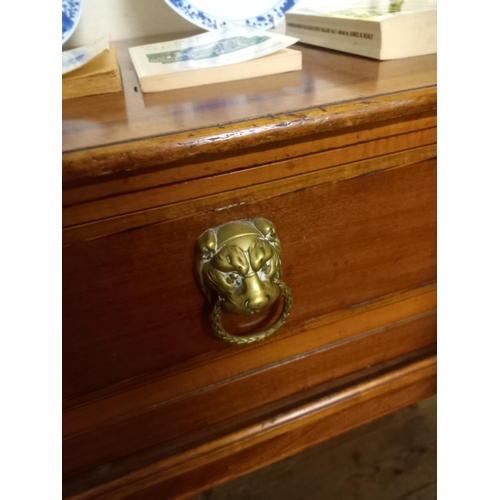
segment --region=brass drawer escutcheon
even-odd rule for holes
[[[282,257],[281,246],[273,224],[265,218],[257,218],[252,220],[243,220],[233,221],[205,231],[198,239],[196,247],[195,264],[196,277],[205,298],[214,305],[211,315],[211,323],[215,334],[224,341],[236,344],[248,344],[263,340],[281,328],[290,315],[293,299],[290,289],[281,279],[281,267]],[[284,299],[283,309],[278,319],[266,331],[240,336],[232,335],[223,328],[221,320],[222,311],[247,315],[255,313],[274,303],[282,292]]]

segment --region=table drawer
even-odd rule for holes
[[[199,357],[224,353],[232,349],[211,335],[207,308],[194,280],[193,269],[194,245],[199,235],[207,229],[232,220],[265,217],[275,224],[283,248],[283,278],[294,295],[294,311],[279,336],[286,336],[314,320],[335,312],[400,291],[428,283],[435,279],[435,160],[429,160],[399,168],[382,170],[337,182],[326,183],[272,198],[214,211],[66,246],[63,251],[64,273],[64,394],[66,399],[76,398],[136,379],[143,381],[157,372],[172,369]]]
[[[184,498],[433,394],[436,384],[436,88],[434,55],[382,63],[303,46],[304,71],[292,81],[285,75],[191,91],[157,93],[152,101],[133,89],[137,84],[125,42],[118,45],[125,93],[65,101],[63,126],[63,491],[70,500]],[[197,238],[206,231],[234,220],[272,220],[282,247],[282,280],[294,295],[291,313],[279,330],[264,341],[235,346],[216,337],[210,318],[214,310],[198,289],[194,264]],[[248,317],[222,313],[222,323],[229,333],[260,332],[290,304],[288,292],[268,310]]]

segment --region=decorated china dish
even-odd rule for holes
[[[77,26],[81,15],[83,0],[62,0],[62,45],[70,38]]]
[[[213,30],[218,29],[230,22],[256,28],[268,29],[277,25],[279,21],[283,19],[286,12],[296,4],[298,0],[252,0],[252,2],[243,2],[232,0],[165,0],[176,12],[189,21],[202,28],[209,30]]]

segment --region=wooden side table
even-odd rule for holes
[[[64,101],[63,110],[63,456],[64,496],[73,499],[121,499],[184,498],[260,467],[435,393],[436,387],[436,56],[427,56],[384,62],[298,45],[304,56],[301,72],[142,96],[126,48],[157,38],[117,43],[124,92]],[[272,220],[282,245],[282,277],[293,293],[293,309],[283,328],[267,339],[247,345],[231,345],[215,337],[210,323],[211,307],[200,293],[193,270],[196,240],[203,232],[232,220]],[[255,330],[280,313],[284,299],[278,299],[274,306],[260,314],[242,318],[223,313],[223,327],[236,335]]]

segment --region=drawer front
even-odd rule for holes
[[[101,423],[67,437],[63,442],[63,473],[71,484],[71,476],[81,474],[89,484],[102,481],[102,470],[109,479],[148,465],[162,458],[171,458],[197,447],[209,440],[231,433],[266,420],[269,415],[290,411],[292,419],[301,415],[300,402],[305,400],[312,404],[321,397],[326,385],[339,382],[337,388],[350,382],[369,367],[385,366],[387,372],[388,365],[397,366],[407,351],[412,351],[411,357],[417,358],[432,354],[436,328],[436,314],[431,310],[363,334],[291,357],[285,363],[276,363],[249,373],[161,403],[147,409]],[[105,412],[118,403],[122,407],[134,402],[134,393],[115,399],[104,400],[93,405],[93,410]],[[306,333],[331,336],[331,329],[316,329]],[[178,383],[179,377],[166,378],[170,384]],[[138,394],[139,398],[152,389],[151,385]]]
[[[195,283],[193,271],[194,246],[199,235],[207,229],[232,220],[265,217],[274,223],[283,248],[283,278],[293,292],[294,308],[286,326],[274,336],[278,339],[290,337],[332,313],[351,309],[358,305],[401,291],[421,286],[433,281],[436,276],[436,226],[435,159],[301,189],[278,196],[230,207],[221,207],[205,213],[65,246],[63,252],[64,395],[67,407],[94,396],[119,390],[212,360],[227,357],[241,348],[228,346],[213,336],[208,322],[209,310]]]

